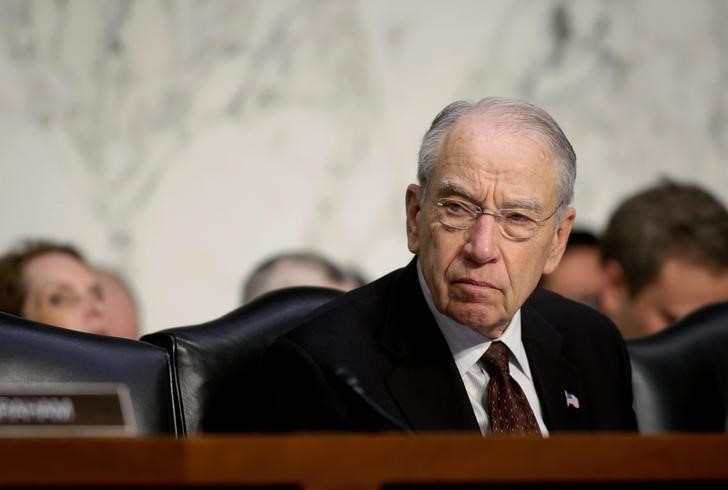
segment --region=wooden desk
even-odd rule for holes
[[[293,485],[306,490],[378,489],[387,484],[441,484],[446,485],[484,483],[500,488],[515,484],[520,488],[552,488],[557,484],[583,484],[575,488],[635,488],[671,482],[669,488],[728,488],[728,435],[681,435],[677,436],[589,435],[555,436],[548,439],[484,438],[471,435],[434,434],[425,436],[375,435],[201,437],[188,439],[141,438],[137,439],[0,439],[0,487],[40,487],[115,486],[176,487]]]

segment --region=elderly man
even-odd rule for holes
[[[417,256],[408,265],[321,307],[302,325],[276,342],[267,354],[265,367],[271,423],[277,430],[465,430],[541,434],[569,430],[635,430],[629,363],[621,336],[610,321],[592,309],[535,288],[542,274],[555,269],[561,257],[576,213],[570,204],[575,177],[575,152],[555,121],[544,110],[518,100],[487,98],[477,103],[455,102],[439,113],[424,137],[419,155],[418,185],[412,184],[405,191],[408,249]]]

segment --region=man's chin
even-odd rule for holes
[[[445,314],[457,322],[472,328],[484,335],[493,338],[500,336],[502,331],[508,323],[503,312],[499,309],[491,306],[485,306],[481,304],[455,303],[449,304]]]

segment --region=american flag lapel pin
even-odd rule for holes
[[[579,409],[580,407],[578,398],[573,394],[565,390],[564,392],[565,396],[566,404],[567,408],[569,406]]]

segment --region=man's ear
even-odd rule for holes
[[[419,230],[418,217],[421,210],[420,201],[420,196],[422,189],[419,185],[411,184],[407,187],[406,194],[406,220],[408,249],[414,254],[418,253],[420,244],[419,241]]]
[[[544,274],[549,274],[555,270],[558,265],[565,250],[569,235],[571,231],[576,214],[575,208],[568,207],[565,212],[558,227],[551,240],[549,252],[544,269]]]
[[[608,260],[604,265],[604,271],[605,279],[600,298],[600,306],[603,312],[614,321],[621,315],[628,299],[628,291],[625,274],[621,265],[614,260]]]

